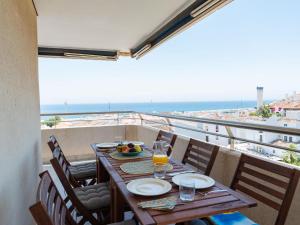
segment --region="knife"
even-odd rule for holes
[[[174,176],[187,173],[194,173],[196,172],[192,170],[188,170],[188,171],[177,172],[171,173],[166,174],[169,176]]]

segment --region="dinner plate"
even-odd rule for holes
[[[168,182],[167,181],[153,178],[143,178],[141,179],[137,179],[132,181],[127,184],[127,187],[128,191],[132,193],[137,195],[148,196],[156,196],[164,194],[168,192],[172,189],[172,185]]]
[[[99,143],[101,144],[96,144],[96,147],[99,148],[113,148],[117,147],[118,143]]]
[[[138,141],[124,141],[123,144],[126,144],[131,143],[135,145],[140,145],[140,146],[144,145],[144,142]]]
[[[173,183],[174,183],[179,186],[181,180],[186,180],[184,181],[193,180],[195,183],[195,188],[198,189],[203,189],[207,188],[212,187],[215,183],[214,179],[211,178],[207,176],[201,174],[193,173],[184,173],[186,174],[181,174],[177,175],[172,178]]]

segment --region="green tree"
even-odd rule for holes
[[[249,116],[258,116],[257,113],[258,112],[251,112],[250,111]]]
[[[294,144],[290,144],[288,148],[292,151],[287,152],[284,156],[283,158],[283,162],[284,162],[295,165],[300,166],[300,159],[297,155],[296,152],[294,152],[297,148],[298,147]]]
[[[49,119],[44,121],[43,124],[49,127],[51,127],[55,126],[61,121],[61,117],[57,116],[53,116],[55,117],[50,117]]]
[[[263,105],[262,107],[258,109],[256,114],[258,115],[256,116],[260,116],[264,118],[268,118],[272,116],[272,113],[269,105]]]

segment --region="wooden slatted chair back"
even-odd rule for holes
[[[51,177],[48,171],[46,171],[40,174],[41,179],[38,187],[37,194],[37,202],[29,208],[31,213],[35,220],[38,225],[78,225],[73,219],[70,212],[65,203]]]
[[[219,150],[219,146],[193,139],[192,140],[191,138],[189,143],[182,161],[183,164],[187,164],[192,166],[198,169],[201,173],[205,175],[209,175],[210,173],[216,158],[217,154]]]
[[[53,135],[52,134],[49,138],[48,143],[48,145],[51,151],[52,151],[53,157],[56,151],[59,151],[61,155],[61,157],[65,157],[64,158],[67,163],[67,165],[70,165],[70,163],[65,156],[55,136]]]
[[[69,165],[63,154],[61,154],[61,152],[59,148],[56,148],[53,152],[53,159],[51,160],[50,161],[59,178],[64,177],[66,178],[67,182],[67,183],[71,184],[72,187],[79,187],[81,186],[72,175],[69,168]],[[55,159],[57,160],[57,164],[55,160],[55,165],[54,166],[52,162],[54,158]]]
[[[172,152],[172,148],[174,145],[177,138],[177,135],[161,130],[160,130],[157,137],[156,141],[166,141],[171,147],[168,148],[167,155],[170,156]]]
[[[268,206],[278,211],[278,215],[276,219],[275,225],[283,225],[285,222],[293,197],[298,182],[299,176],[299,171],[295,169],[287,167],[270,162],[250,156],[242,154],[233,180],[231,186],[232,189],[240,191],[250,196]]]
[[[99,220],[98,222],[93,215],[89,212],[78,198],[75,193],[73,189],[76,185],[73,184],[74,180],[73,180],[69,170],[65,163],[63,162],[63,158],[59,158],[61,159],[59,161],[56,157],[50,160],[50,161],[62,185],[68,197],[68,200],[70,200],[75,209],[82,215],[82,224],[84,224],[84,221],[88,221],[93,225],[99,224]],[[78,187],[80,187],[77,182],[74,183],[78,185],[77,186]]]
[[[48,143],[49,148],[50,146],[50,148],[52,152],[55,148],[59,147],[60,149],[60,146],[55,136],[53,135],[52,134],[49,138]]]

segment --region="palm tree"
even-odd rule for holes
[[[298,147],[294,144],[290,144],[289,147],[290,150],[292,150],[288,152],[284,155],[283,160],[284,162],[295,165],[300,166],[300,159],[297,155],[295,151],[297,148]]]

